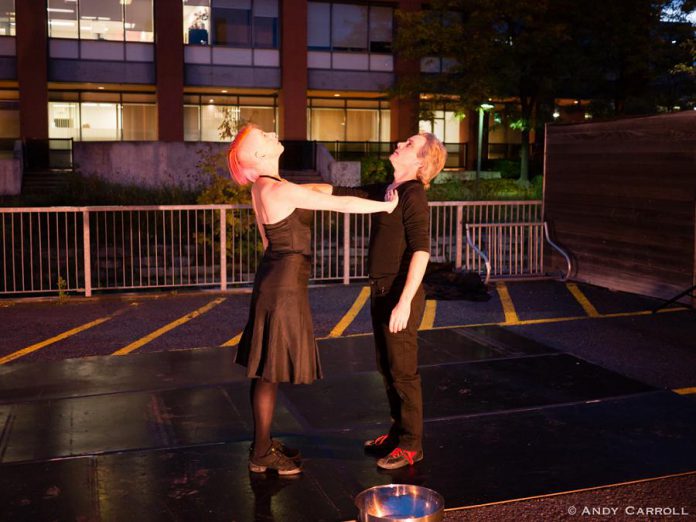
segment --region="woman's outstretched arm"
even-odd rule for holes
[[[285,201],[295,207],[312,210],[328,210],[349,213],[361,213],[392,212],[398,203],[398,195],[395,190],[390,201],[377,201],[349,196],[333,196],[320,191],[315,191],[293,183],[285,183],[277,187],[277,197],[281,197]]]

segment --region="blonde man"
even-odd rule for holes
[[[418,368],[417,329],[424,310],[424,292],[421,284],[430,257],[429,209],[425,190],[444,167],[447,155],[444,145],[431,133],[419,133],[400,143],[390,157],[394,170],[394,179],[391,184],[373,185],[357,188],[333,187],[333,195],[351,195],[382,201],[389,192],[396,189],[400,201],[392,214],[376,214],[372,217],[368,262],[371,290],[371,311],[378,369],[383,376],[393,424],[387,434],[365,442],[365,451],[381,457],[376,463],[382,469],[395,469],[410,465],[423,459],[422,439],[423,427],[423,414],[421,384]],[[329,185],[315,185],[314,190],[328,191]]]

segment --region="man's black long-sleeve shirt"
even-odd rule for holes
[[[395,210],[390,215],[385,212],[372,214],[368,260],[368,272],[370,277],[375,279],[407,275],[413,253],[418,251],[430,252],[429,211],[425,189],[419,180],[410,180],[398,186],[399,202]],[[355,196],[380,201],[384,200],[388,184],[376,184],[356,188],[334,187],[332,194],[338,196]]]

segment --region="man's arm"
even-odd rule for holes
[[[423,279],[431,253],[424,251],[416,251],[412,255],[405,284],[398,302],[392,311],[389,323],[389,332],[396,333],[406,328],[410,316],[411,308],[411,303]]]

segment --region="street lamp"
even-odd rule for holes
[[[494,108],[494,105],[487,103],[481,103],[478,108],[479,116],[478,123],[477,146],[476,182],[476,186],[475,188],[477,196],[478,194],[479,180],[481,171],[482,153],[482,146],[484,115],[485,112]]]

